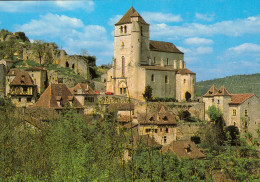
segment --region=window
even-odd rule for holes
[[[152,130],[150,129],[147,129],[145,130],[147,134],[148,133]]]
[[[123,89],[121,87],[120,89],[120,93],[122,96],[123,92]]]
[[[168,120],[167,116],[164,116],[163,119],[164,121],[168,121]]]
[[[123,88],[123,93],[126,94],[126,88]]]
[[[167,143],[167,138],[168,137],[164,136],[164,143]]]
[[[220,100],[217,100],[217,104],[220,104]]]
[[[167,61],[166,62],[168,66],[169,64],[169,59],[167,57]]]
[[[233,116],[236,116],[236,109],[233,109]]]
[[[143,35],[143,27],[141,25],[141,35]]]
[[[27,98],[27,102],[31,102],[31,98]]]
[[[186,79],[184,79],[183,81],[184,85],[186,83]]]
[[[165,131],[167,134],[169,131],[167,127]]]
[[[127,33],[127,26],[125,24],[124,28],[124,32]]]
[[[168,83],[168,76],[166,74],[165,79],[165,83]]]
[[[214,103],[214,99],[212,99],[212,103]]]
[[[123,26],[120,26],[120,33],[123,33]]]
[[[158,129],[153,130],[156,132],[154,133],[158,133]]]
[[[245,110],[245,116],[248,116],[248,112],[249,111]]]
[[[148,120],[152,121],[155,121],[153,117],[152,117]]]
[[[23,92],[27,92],[28,88],[27,90],[27,87],[24,87],[23,90]]]
[[[18,101],[19,102],[21,102],[21,98],[19,96]]]
[[[153,61],[155,65],[156,61],[156,58],[154,56],[154,61]]]
[[[154,82],[155,81],[154,78],[154,74],[152,74],[151,77],[151,81]]]
[[[125,58],[126,57],[122,56],[122,77],[126,76],[125,75]]]

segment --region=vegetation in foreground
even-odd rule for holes
[[[179,159],[173,153],[163,153],[141,144],[130,153],[131,159],[127,162],[123,160],[123,155],[126,149],[132,146],[126,144],[132,141],[131,132],[117,130],[117,124],[114,113],[103,112],[104,117],[101,120],[100,117],[94,116],[88,119],[72,110],[65,112],[54,119],[41,123],[41,127],[35,127],[23,119],[23,112],[14,112],[15,109],[11,103],[4,100],[0,100],[0,176],[0,181],[212,181],[214,172],[222,170],[226,176],[237,181],[257,181],[259,178],[259,163],[258,154],[255,147],[248,146],[244,140],[238,138],[239,145],[232,146],[229,138],[222,141],[216,139],[215,126],[207,125],[202,135],[206,136],[202,144],[204,150],[207,154],[207,158],[202,160],[187,160],[183,158]]]

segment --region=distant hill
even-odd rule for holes
[[[204,81],[197,82],[196,85],[196,94],[197,96],[201,96],[206,93],[209,88],[214,84],[217,88],[219,88],[224,85],[225,87],[229,92],[230,93],[255,93],[259,98],[260,96],[260,73],[256,73],[258,74],[246,75],[238,75],[230,76],[222,78]]]

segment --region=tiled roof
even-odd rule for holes
[[[224,86],[222,86],[218,91],[216,94],[218,96],[230,96],[230,95]]]
[[[247,100],[248,99],[254,96],[256,94],[251,93],[248,93],[244,94],[231,94],[231,102],[228,104],[241,104]]]
[[[195,74],[195,73],[188,69],[184,68],[185,69],[178,69],[177,74],[185,75],[186,74]]]
[[[86,83],[78,83],[75,87],[71,88],[70,87],[70,91],[73,93],[71,94],[78,95],[96,95],[96,92]]]
[[[23,85],[30,86],[34,86],[33,81],[30,76],[27,72],[23,72],[19,71],[20,72],[16,72],[16,75],[12,82],[11,81],[10,85]]]
[[[34,107],[55,108],[53,109],[57,109],[65,107],[63,106],[72,107],[69,105],[69,101],[72,97],[73,98],[72,103],[73,101],[73,106],[77,108],[81,108],[82,106],[77,99],[73,97],[73,95],[69,90],[65,84],[50,84],[46,90],[44,92],[39,99],[33,106]],[[59,100],[61,102],[61,106],[60,108],[58,104]]]
[[[159,51],[163,52],[178,53],[182,54],[184,53],[180,51],[174,44],[170,42],[156,41],[150,40],[150,50],[153,51]]]
[[[161,150],[163,151],[161,152],[172,152],[176,154],[179,158],[184,157],[190,159],[198,158],[202,158],[206,157],[203,153],[199,151],[200,150],[196,147],[195,143],[188,140],[183,140],[181,141],[174,141],[168,145],[163,146]]]
[[[124,24],[131,23],[131,17],[140,17],[140,22],[144,24],[147,24],[145,21],[136,10],[132,7],[125,13],[125,15],[114,25],[119,25]]]
[[[164,106],[162,106],[159,112],[155,113],[139,114],[138,113],[137,119],[139,123],[139,124],[146,125],[176,125],[177,123],[176,119],[174,114],[165,110]]]
[[[7,75],[9,76],[16,75],[17,75],[18,72],[20,72],[20,70],[14,69],[10,69]]]
[[[207,97],[215,96],[217,94],[218,90],[215,86],[214,83],[209,90],[202,96]]]

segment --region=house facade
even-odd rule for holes
[[[107,86],[106,88],[107,92],[111,92],[117,95],[123,95],[140,100],[144,100],[143,95],[146,86],[151,86],[153,90],[153,96],[163,98],[167,97],[169,98],[173,97],[180,101],[185,100],[194,99],[195,93],[196,74],[186,68],[184,60],[184,54],[173,44],[169,42],[155,41],[149,39],[149,25],[132,6],[121,19],[115,24],[114,43],[114,57],[112,67],[107,73]]]
[[[203,101],[205,104],[205,110],[207,110],[210,106],[214,105],[219,108],[222,112],[224,121],[226,126],[237,126],[240,132],[251,132],[255,137],[257,134],[256,129],[259,129],[260,125],[260,99],[256,95],[252,93],[236,94],[230,94],[223,85],[219,90],[213,85],[203,96]],[[206,113],[204,118],[209,121],[209,118]]]

